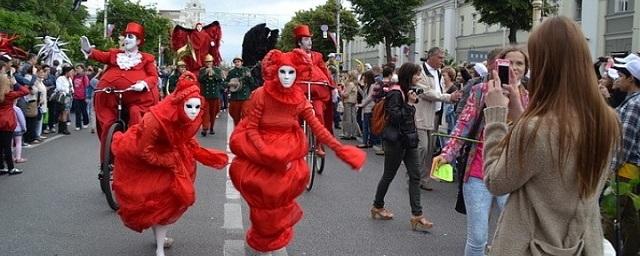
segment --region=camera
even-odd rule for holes
[[[419,95],[425,92],[424,91],[422,88],[416,87],[412,87],[411,86],[410,91],[413,91],[417,94],[415,95]]]

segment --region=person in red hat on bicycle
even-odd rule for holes
[[[144,43],[144,27],[137,22],[129,22],[123,32],[124,40],[124,49],[111,49],[104,51],[94,49],[86,36],[81,36],[81,48],[86,57],[108,65],[97,85],[97,89],[102,89],[109,87],[118,90],[132,88],[135,92],[123,94],[123,103],[128,109],[123,111],[128,117],[128,126],[139,123],[144,113],[148,112],[149,108],[157,103],[159,99],[158,81],[159,81],[154,55],[139,51],[139,47]],[[102,94],[95,94],[94,102],[97,124],[97,133],[102,144],[109,128],[117,120],[117,100],[115,94]],[[101,145],[101,159],[103,147]]]
[[[301,87],[306,94],[309,85],[310,86],[311,98],[312,104],[314,108],[316,117],[320,120],[327,129],[333,134],[333,110],[331,100],[332,90],[335,89],[335,83],[324,61],[322,54],[312,50],[312,35],[307,25],[299,25],[294,28],[294,33],[297,47],[292,51],[295,67],[299,70],[297,86]],[[321,146],[317,148],[317,154],[322,157],[326,154]],[[324,85],[318,84],[308,84],[304,82],[318,82],[325,83]]]

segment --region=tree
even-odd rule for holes
[[[330,38],[323,38],[323,34],[320,28],[321,25],[328,25],[330,32],[336,32],[336,14],[338,10],[338,4],[336,0],[328,0],[325,4],[309,10],[296,12],[295,16],[285,26],[281,35],[281,39],[277,46],[284,51],[289,51],[297,47],[293,30],[298,24],[304,24],[309,26],[313,35],[312,40],[314,50],[320,52],[326,57],[329,53],[336,52],[336,48]],[[341,39],[351,40],[358,32],[359,27],[355,17],[351,12],[341,7],[340,16],[341,14]]]
[[[385,47],[387,62],[392,62],[391,48],[413,43],[414,39],[410,36],[415,28],[414,20],[416,12],[414,10],[422,4],[424,0],[351,0],[354,11],[358,16],[358,20],[363,24],[361,33],[362,33],[368,45],[376,45],[379,43],[384,43]]]
[[[129,0],[109,0],[108,5],[107,23],[115,25],[111,37],[106,41],[102,42],[105,49],[106,48],[117,46],[118,38],[129,22],[137,22],[143,25],[145,32],[144,43],[140,48],[140,50],[156,55],[158,52],[158,39],[161,39],[161,44],[167,46],[169,39],[169,32],[171,28],[171,23],[169,19],[160,16],[153,5],[142,6],[138,2],[134,3]],[[94,41],[98,42],[102,38],[104,14],[104,10],[97,12],[97,22],[89,31],[100,31],[100,37],[89,37],[93,45],[98,45]]]
[[[481,17],[479,21],[491,25],[498,24],[509,29],[509,42],[516,45],[517,41],[516,35],[518,30],[524,30],[529,31],[532,27],[532,23],[533,7],[530,0],[471,0],[470,2],[479,13]],[[543,0],[543,14],[555,14],[557,11],[557,6],[553,5],[546,0]]]

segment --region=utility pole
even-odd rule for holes
[[[338,4],[337,12],[336,17],[337,22],[336,35],[336,58],[341,52],[341,48],[340,23],[340,14],[342,6],[341,4],[342,0],[338,0],[337,4]],[[340,77],[341,70],[340,65],[341,67],[340,62],[336,61],[337,65],[337,77]],[[339,59],[343,60],[343,57]]]
[[[104,21],[103,19],[104,35],[103,33],[104,38],[107,38],[108,36],[108,31],[107,33],[108,27],[107,21],[108,5],[108,0],[104,0]]]
[[[542,0],[532,0],[533,12],[532,16],[533,20],[532,21],[532,27],[536,27],[540,22],[542,14],[542,7],[543,3]]]

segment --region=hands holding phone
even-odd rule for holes
[[[507,107],[509,110],[509,120],[515,121],[524,111],[520,98],[520,93],[519,82],[513,69],[509,67],[509,83],[507,84],[502,82],[497,70],[492,71],[492,76],[494,79],[488,81],[488,91],[485,98],[485,103],[487,107],[498,107],[496,106]]]

